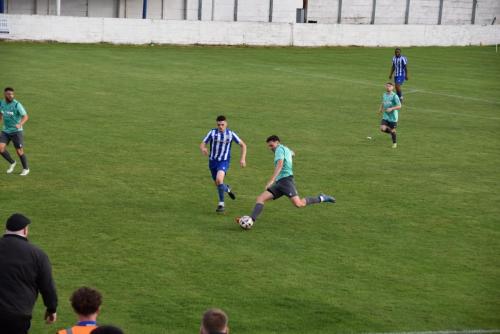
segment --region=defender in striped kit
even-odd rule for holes
[[[395,55],[392,60],[392,65],[390,74],[389,79],[391,80],[394,73],[394,79],[395,83],[396,93],[401,101],[403,101],[403,94],[401,88],[405,80],[409,80],[408,73],[408,61],[406,57],[401,54],[401,49],[396,47],[395,51]]]
[[[231,156],[231,146],[233,142],[241,146],[241,154],[240,165],[243,169],[246,165],[246,145],[238,136],[235,132],[227,128],[227,122],[226,117],[221,115],[216,118],[217,128],[210,130],[201,143],[200,148],[202,154],[209,156],[209,168],[213,179],[217,188],[219,201],[216,212],[223,213],[225,210],[224,196],[226,192],[231,199],[235,200],[235,195],[232,191],[229,185],[224,183],[224,178],[229,168]],[[210,144],[210,150],[207,149],[207,144]]]

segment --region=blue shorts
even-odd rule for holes
[[[215,180],[217,175],[218,171],[224,171],[226,174],[229,167],[229,160],[221,161],[213,160],[209,160],[209,167],[213,180]]]
[[[394,77],[395,81],[395,84],[400,85],[402,85],[403,84],[405,80],[405,76],[396,76]]]

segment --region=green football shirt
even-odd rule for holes
[[[28,115],[21,103],[14,99],[12,102],[8,103],[4,100],[0,100],[0,112],[3,117],[3,127],[2,131],[9,133],[13,133],[18,132],[23,130],[22,127],[18,129],[15,125],[19,124],[23,116]]]
[[[383,114],[383,119],[388,121],[391,122],[397,122],[398,120],[398,110],[395,110],[391,112],[386,112],[387,109],[393,107],[402,105],[401,104],[399,97],[393,92],[390,93],[385,93],[383,94],[383,98],[382,100],[384,113]]]
[[[279,160],[283,160],[283,167],[281,171],[277,177],[276,180],[277,181],[283,178],[294,175],[293,174],[292,165],[292,160],[293,152],[287,147],[281,144],[275,149],[274,165],[276,166]]]

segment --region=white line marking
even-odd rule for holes
[[[403,109],[412,109],[417,111],[418,112],[424,112],[450,115],[454,115],[466,117],[477,118],[493,120],[500,120],[500,117],[493,117],[483,116],[472,113],[460,113],[441,111],[442,110],[429,109],[414,107],[403,105]]]
[[[306,76],[319,78],[353,83],[375,87],[381,87],[381,84],[363,80],[354,80],[322,74],[318,74],[309,72],[305,72],[294,70],[289,70],[281,68],[274,67],[271,65],[245,62],[244,64],[249,66],[270,68],[270,69],[286,73],[295,74],[302,76]],[[420,93],[443,96],[446,97],[460,99],[483,102],[493,104],[500,104],[500,101],[479,98],[467,96],[451,94],[443,92],[431,91],[419,89],[409,90],[410,93]]]
[[[363,333],[366,334],[489,334],[500,333],[500,329],[492,329],[488,330],[482,329],[473,329],[469,330],[454,330],[432,331],[410,332],[391,332],[369,333]]]

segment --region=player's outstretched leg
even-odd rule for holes
[[[320,194],[319,196],[313,197],[300,198],[299,196],[294,196],[290,198],[291,202],[298,208],[304,207],[309,205],[321,203],[335,203],[336,201],[334,197],[332,196],[327,195],[323,194]]]
[[[6,145],[3,143],[1,143],[0,146],[0,153],[5,160],[9,162],[10,165],[7,171],[8,174],[12,173],[16,165],[16,164],[15,160],[14,160],[6,149]]]
[[[264,208],[264,203],[267,201],[271,200],[275,197],[274,196],[271,192],[267,191],[265,191],[257,197],[255,206],[254,207],[250,216],[254,222],[255,222],[262,212]]]

